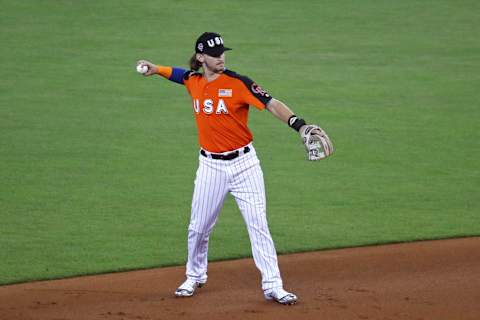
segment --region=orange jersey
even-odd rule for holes
[[[201,73],[191,72],[185,74],[183,81],[192,99],[194,113],[198,131],[198,137],[200,146],[204,149],[211,152],[220,153],[237,149],[250,143],[253,138],[252,134],[248,127],[248,116],[249,106],[252,105],[261,110],[265,109],[266,104],[273,98],[254,82],[247,77],[239,75],[226,69],[219,77],[208,83]]]

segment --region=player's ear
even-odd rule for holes
[[[205,59],[203,54],[198,53],[196,54],[196,58],[200,63],[204,63]]]

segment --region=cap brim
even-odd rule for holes
[[[231,48],[223,47],[215,47],[204,51],[205,55],[206,54],[213,57],[217,57],[221,56],[225,51],[233,50]]]

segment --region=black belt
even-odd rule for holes
[[[240,154],[239,150],[236,150],[236,151],[226,154],[221,154],[209,153],[212,159],[223,160],[232,160],[238,157]],[[247,145],[243,150],[243,154],[249,153],[250,149]],[[201,155],[205,157],[208,157],[207,153],[202,149],[200,152]]]

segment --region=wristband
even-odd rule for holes
[[[288,126],[292,128],[298,132],[303,125],[306,125],[306,123],[304,119],[299,119],[297,116],[293,115],[288,119]]]

